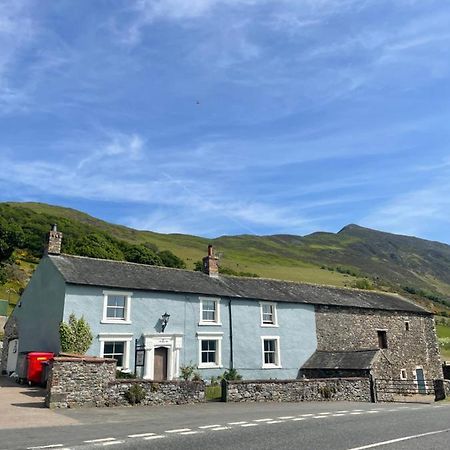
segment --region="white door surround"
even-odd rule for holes
[[[179,373],[179,369],[180,351],[182,347],[183,339],[182,334],[175,334],[156,333],[152,334],[144,334],[145,344],[145,365],[143,378],[151,380],[154,379],[154,349],[160,347],[168,348],[167,359],[167,379],[171,380],[178,377]]]

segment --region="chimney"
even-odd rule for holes
[[[45,254],[55,254],[57,255],[61,253],[61,247],[63,234],[62,233],[57,231],[57,225],[53,223],[52,227],[47,236],[48,238]]]
[[[214,250],[212,245],[208,245],[208,255],[203,258],[203,272],[211,277],[218,277],[219,275],[218,264],[218,259],[214,254]]]

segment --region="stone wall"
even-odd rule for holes
[[[5,373],[7,368],[7,362],[9,345],[9,341],[14,339],[18,339],[19,334],[17,320],[12,316],[10,316],[5,325],[4,328],[3,349],[2,349],[0,365],[0,374]]]
[[[141,405],[161,405],[205,402],[204,383],[200,382],[169,381],[157,382],[138,380],[116,379],[116,361],[111,359],[94,358],[86,357],[82,358],[72,357],[56,357],[50,364],[50,372],[47,386],[46,405],[51,408],[92,407],[113,406],[124,406],[131,405],[126,396],[132,386],[139,385],[144,394]]]
[[[444,384],[445,394],[447,398],[450,398],[450,380],[444,380]]]
[[[331,351],[346,351],[379,348],[377,330],[386,330],[388,349],[382,349],[372,369],[375,378],[385,378],[400,379],[401,369],[406,369],[408,379],[413,379],[416,367],[423,367],[426,379],[442,379],[443,377],[434,319],[431,314],[421,314],[402,312],[325,306],[316,306],[316,324],[318,344],[318,350]]]
[[[354,401],[371,402],[370,383],[368,378],[330,378],[328,379],[275,380],[239,381],[229,381],[224,383],[223,388],[226,390],[224,396],[227,402],[290,402],[313,401]]]

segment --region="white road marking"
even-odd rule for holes
[[[358,412],[364,412],[364,410],[356,409],[355,409],[351,411]]]
[[[369,410],[371,411],[367,411],[367,413],[373,413],[371,414],[375,413],[379,413],[381,411],[377,410]]]
[[[285,420],[290,419],[292,419],[296,416],[280,416],[277,418]]]
[[[340,410],[335,412],[339,413],[347,413],[350,411],[346,410]]]
[[[176,429],[168,430],[164,431],[167,433],[179,433],[188,431],[192,431],[191,430],[190,428],[184,428],[180,429]]]
[[[129,438],[134,438],[150,436],[153,436],[157,433],[143,433],[139,434],[136,434],[128,435]]]
[[[253,420],[256,422],[266,422],[274,420],[271,418],[262,418],[264,419],[259,419]]]
[[[157,435],[153,436],[145,437],[142,439],[147,440],[151,440],[164,438],[167,436],[161,435]]]
[[[98,443],[110,441],[115,441],[116,439],[117,438],[110,437],[108,438],[96,439],[90,440],[86,440],[82,442],[86,443]]]
[[[430,432],[414,435],[404,437],[390,440],[386,441],[383,441],[359,447],[352,448],[347,450],[362,450],[381,446],[388,445],[390,444],[418,438],[437,434],[448,432],[450,431],[450,429],[443,429],[445,430],[441,430]]]
[[[351,412],[350,415],[360,415],[363,413],[361,412]]]
[[[27,450],[36,449],[44,449],[59,448],[63,447],[63,444],[52,444],[48,445],[38,446],[28,447]]]
[[[249,423],[241,425],[241,427],[251,427],[258,426],[258,424],[252,423]]]
[[[124,441],[120,441],[121,440],[117,441],[111,441],[100,444],[103,446],[109,446],[113,445],[122,444],[124,443]]]
[[[309,413],[307,414],[302,414],[301,417],[307,417],[314,416],[314,414]]]
[[[182,432],[179,434],[184,435],[191,435],[195,434],[204,433],[201,431],[190,431],[186,432]]]
[[[248,423],[247,421],[241,421],[237,422],[229,422],[228,425],[240,425]]]
[[[224,427],[212,428],[211,431],[218,431],[231,429],[231,427],[223,426]]]
[[[222,426],[221,424],[216,424],[214,425],[210,425],[200,426],[197,428],[204,429],[214,428]]]
[[[319,413],[319,415],[329,415],[333,413],[330,412],[321,412],[323,413]]]
[[[267,424],[274,424],[286,422],[283,420],[274,420],[265,422]]]
[[[299,417],[301,418],[295,418],[291,420],[293,421],[302,421],[307,419],[304,417]]]
[[[324,415],[320,416],[314,416],[311,418],[318,419],[323,419],[328,417],[326,416],[322,416]]]

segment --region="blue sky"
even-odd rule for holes
[[[0,0],[0,201],[38,201],[72,207],[115,223],[162,232],[180,232],[212,237],[225,234],[306,234],[317,230],[336,231],[348,223],[448,242],[450,219],[450,4],[444,1],[322,0],[138,0],[54,1]]]

